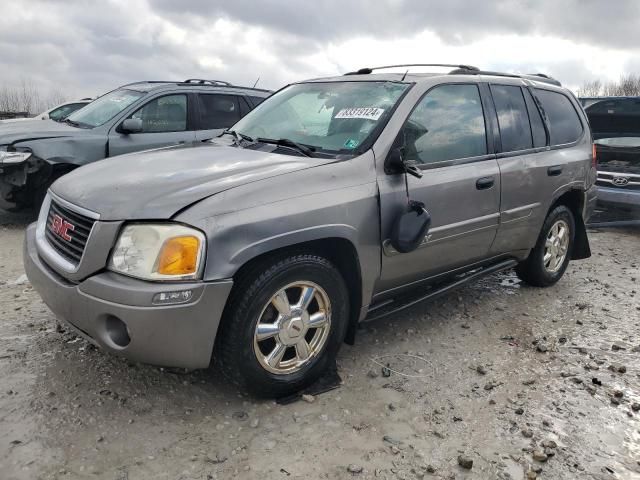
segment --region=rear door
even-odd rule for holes
[[[232,126],[245,115],[250,111],[249,105],[243,96],[233,94],[211,93],[197,93],[198,105],[198,129],[196,133],[196,139],[199,141],[210,139],[219,135],[226,129]]]
[[[113,156],[138,151],[173,145],[189,145],[194,143],[195,135],[189,116],[190,101],[187,93],[173,93],[154,98],[126,118],[137,118],[142,119],[143,131],[138,133],[122,133],[118,125],[109,133],[109,156]]]
[[[410,198],[422,201],[432,216],[432,226],[422,246],[411,253],[399,254],[393,250],[388,241],[394,220],[406,206],[405,178],[404,174],[380,175],[381,217],[383,245],[382,276],[378,290],[387,290],[471,263],[487,257],[498,227],[500,192],[500,176],[497,162],[487,141],[487,131],[485,115],[478,85],[474,83],[437,85],[425,94],[409,116],[400,132],[404,137],[404,159],[415,161],[423,174],[423,178],[407,177]]]
[[[583,127],[573,103],[568,96],[557,91],[530,88],[520,85],[492,84],[490,88],[497,115],[500,137],[497,156],[502,178],[500,228],[492,249],[493,253],[503,253],[520,250],[528,250],[534,246],[544,219],[556,192],[576,178],[585,178],[579,171],[584,166],[583,149],[572,149],[583,134]]]

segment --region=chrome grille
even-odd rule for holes
[[[61,205],[54,200],[52,200],[50,205],[45,232],[45,236],[48,242],[58,254],[75,265],[79,264],[95,220],[75,212]]]
[[[640,190],[640,174],[622,173],[603,171],[598,171],[597,176],[597,185],[605,187],[615,187],[630,190]]]

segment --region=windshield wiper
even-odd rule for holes
[[[313,152],[315,151],[315,147],[307,146],[286,138],[277,139],[273,139],[258,137],[256,140],[259,142],[264,143],[273,144],[290,148],[296,150],[301,153],[305,156],[310,157],[314,157]]]
[[[221,135],[221,136],[225,134],[232,135],[236,141],[236,145],[240,145],[240,141],[243,140],[247,141],[251,143],[255,143],[255,140],[249,136],[242,133],[237,132],[234,130],[228,129],[224,131],[223,131]]]
[[[81,128],[79,123],[71,120],[67,118],[65,118],[64,121],[64,123],[72,126],[77,128]]]

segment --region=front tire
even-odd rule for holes
[[[544,223],[537,241],[528,258],[516,267],[516,274],[522,280],[531,285],[539,287],[547,287],[556,283],[564,274],[572,255],[575,237],[575,219],[570,209],[563,205],[559,205],[549,213]]]
[[[333,362],[343,341],[348,323],[349,299],[346,284],[338,269],[326,258],[309,253],[290,256],[264,264],[238,280],[225,313],[216,344],[215,360],[226,377],[240,388],[260,397],[280,397],[297,392],[316,381]]]

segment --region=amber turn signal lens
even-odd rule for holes
[[[194,236],[181,236],[167,239],[164,243],[159,254],[157,262],[157,273],[164,275],[186,275],[195,273],[197,268],[199,248],[199,239]]]

